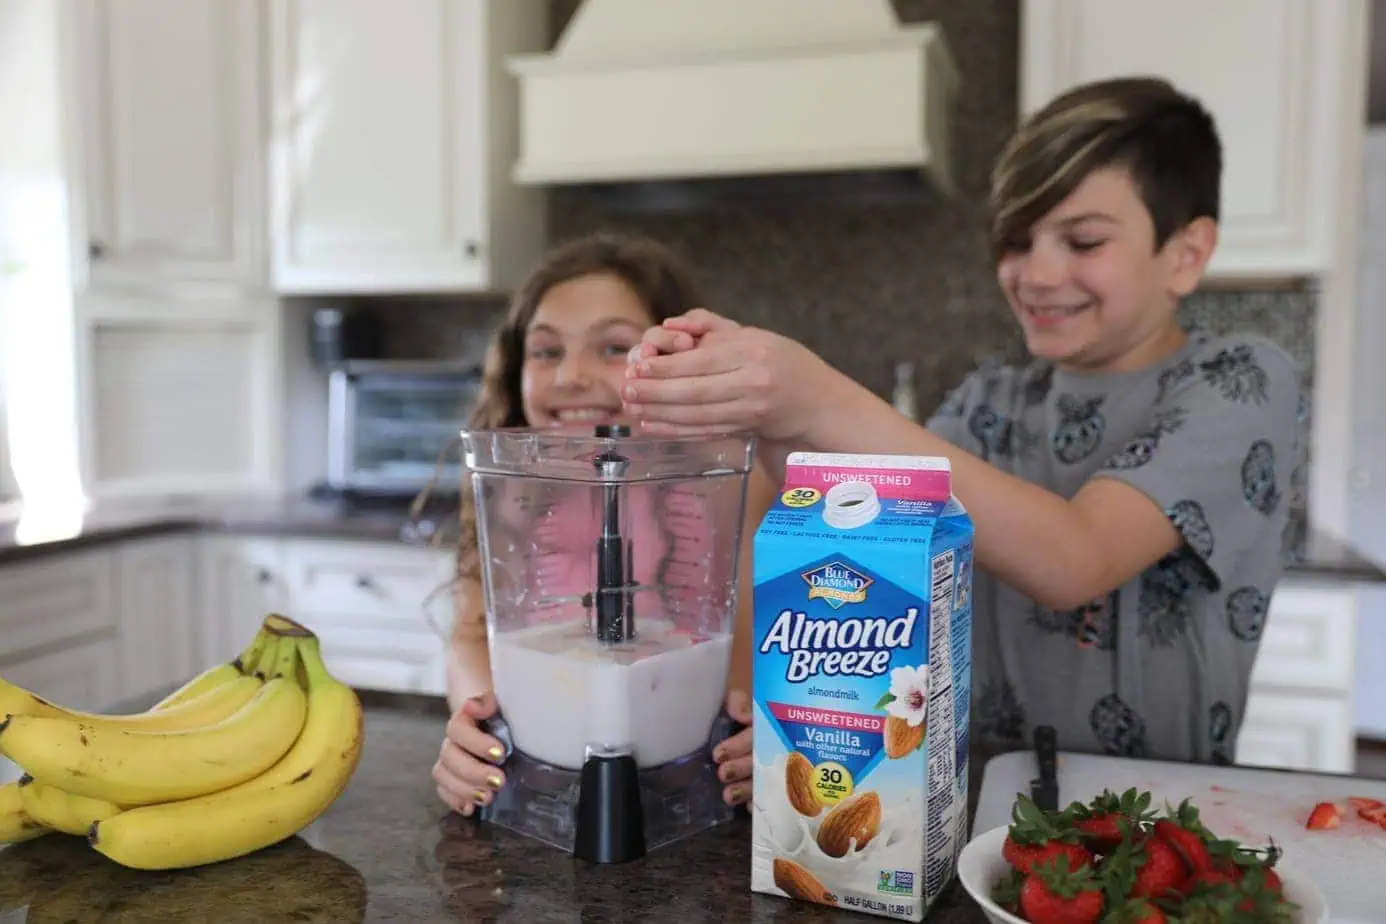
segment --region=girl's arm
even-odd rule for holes
[[[767,474],[760,461],[758,445],[756,463],[750,472],[747,488],[747,499],[740,544],[738,574],[738,605],[734,629],[731,662],[727,685],[728,690],[739,690],[749,694],[751,690],[754,638],[754,577],[752,553],[756,531],[762,519],[772,504],[777,491],[777,483]]]
[[[460,577],[455,595],[455,618],[448,652],[446,674],[448,703],[451,712],[456,713],[466,699],[491,689],[492,685],[481,585],[474,579]]]

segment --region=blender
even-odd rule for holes
[[[622,862],[732,818],[712,756],[713,747],[740,729],[723,709],[737,607],[739,550],[753,443],[748,437],[680,438],[635,435],[625,426],[604,424],[588,430],[495,429],[463,431],[464,458],[474,496],[492,678],[499,711],[484,727],[502,742],[507,783],[479,817],[597,863]]]

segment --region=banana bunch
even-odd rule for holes
[[[250,646],[236,658],[206,671],[143,714],[107,715],[64,709],[0,679],[0,752],[25,771],[20,781],[0,787],[0,843],[25,841],[52,832],[81,836],[97,851],[124,866],[137,869],[169,869],[196,866],[243,856],[290,838],[316,819],[344,790],[358,764],[364,740],[363,711],[354,690],[332,677],[321,659],[316,635],[296,622],[271,613]]]

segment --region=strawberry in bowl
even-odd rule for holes
[[[1088,803],[1075,802],[1060,811],[1046,812],[1023,794],[1018,796],[1010,824],[978,835],[964,849],[958,863],[959,879],[993,924],[1215,924],[1321,924],[1328,921],[1327,905],[1321,893],[1307,877],[1285,864],[1275,846],[1252,848],[1214,834],[1199,819],[1197,808],[1187,800],[1157,816],[1150,808],[1150,794],[1130,790],[1119,795],[1107,791]]]

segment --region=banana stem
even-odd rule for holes
[[[275,663],[279,649],[285,641],[271,634],[267,634],[264,645],[253,667],[254,674],[263,680],[269,679],[270,671]]]
[[[318,639],[314,637],[297,641],[296,648],[310,688],[317,687],[330,683],[332,679],[321,657]]]
[[[250,644],[238,657],[235,662],[244,675],[254,673],[258,662],[270,639],[270,634],[268,630],[262,627]]]
[[[272,677],[284,677],[296,680],[296,670],[298,661],[297,640],[289,637],[285,637],[278,640],[276,651],[276,657]]]

